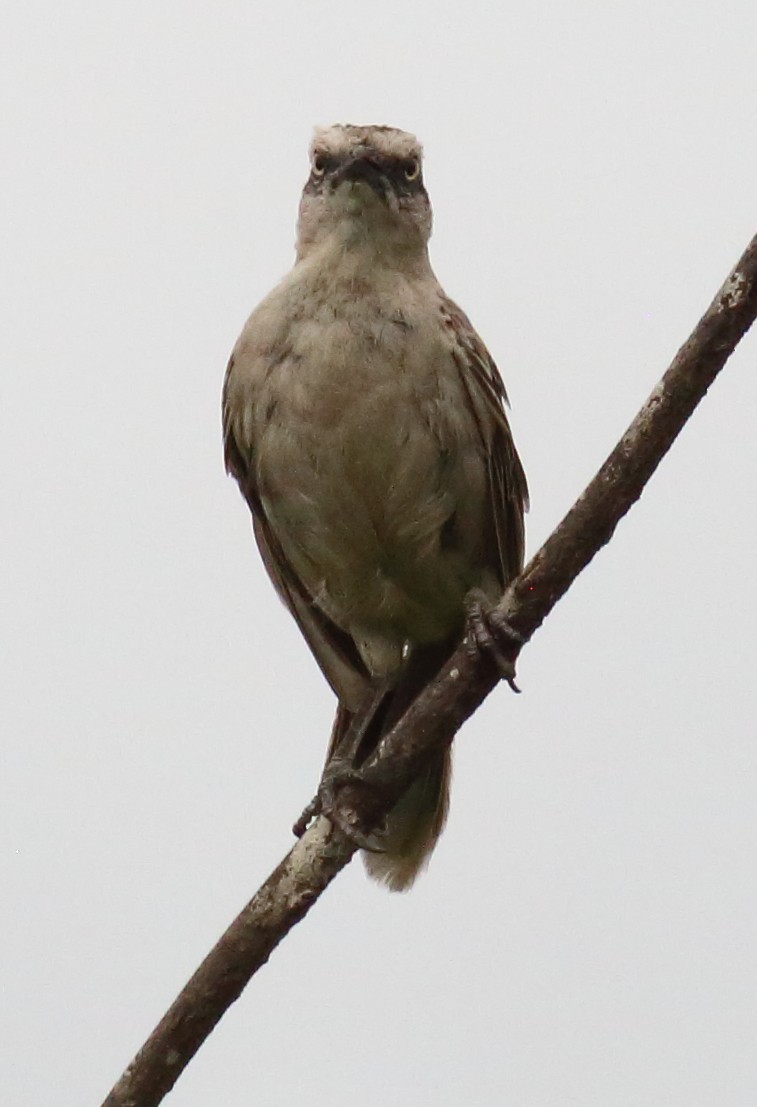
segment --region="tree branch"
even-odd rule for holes
[[[528,641],[582,570],[610,538],[735,347],[757,316],[757,240],[755,236],[692,334],[612,453],[570,511],[503,596],[497,611]],[[210,952],[106,1099],[102,1107],[154,1107],[162,1100],[212,1029],[281,940],[303,916],[355,852],[355,847],[325,817],[319,817],[275,870]],[[380,744],[364,771],[371,789],[344,786],[339,805],[349,820],[366,827],[376,823],[408,785],[427,752],[450,738],[498,682],[489,660],[473,655],[463,642],[445,667]]]

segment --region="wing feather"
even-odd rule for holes
[[[229,402],[228,383],[234,360],[232,356],[227,369],[223,388],[222,415],[225,465],[228,472],[235,477],[252,514],[253,532],[266,570],[280,598],[292,615],[330,685],[342,703],[353,711],[363,702],[370,683],[370,675],[351,637],[334,623],[316,604],[287,560],[264,509],[256,484],[254,460],[236,439]]]
[[[450,299],[442,298],[442,312],[445,324],[453,336],[454,356],[468,402],[479,432],[487,459],[489,491],[497,550],[497,564],[503,589],[522,570],[525,550],[524,513],[528,507],[528,492],[525,474],[516,449],[506,412],[507,396],[504,384],[495,363],[467,317]]]

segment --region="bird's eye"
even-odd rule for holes
[[[317,154],[313,157],[312,166],[312,172],[315,177],[321,177],[324,175],[326,167],[326,160],[322,155]]]
[[[405,162],[404,167],[404,174],[407,181],[414,181],[420,176],[420,161],[416,158],[412,158]]]

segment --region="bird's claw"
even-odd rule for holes
[[[525,641],[523,637],[496,608],[491,606],[483,595],[472,591],[466,602],[466,645],[470,654],[474,656],[483,653],[490,657],[495,664],[501,676],[515,693],[520,693],[521,689],[516,684],[515,659]]]
[[[334,757],[326,767],[316,794],[307,805],[292,828],[295,836],[301,837],[314,817],[323,815],[336,825],[357,848],[377,853],[385,852],[383,841],[385,832],[382,827],[366,831],[362,828],[360,816],[349,804],[344,802],[343,788],[369,788],[361,771],[347,762]]]
[[[320,792],[318,792],[308,803],[292,827],[292,832],[297,839],[302,837],[311,821],[321,813],[322,807]]]

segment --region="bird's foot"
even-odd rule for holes
[[[293,827],[294,836],[301,837],[312,819],[321,814],[325,816],[345,834],[358,848],[373,852],[385,852],[383,841],[383,831],[381,826],[366,830],[362,824],[362,819],[350,802],[350,792],[371,788],[360,769],[340,758],[332,758],[325,768],[316,794],[303,811]]]
[[[488,601],[482,592],[475,590],[468,595],[466,602],[466,645],[472,655],[483,653],[490,657],[495,664],[501,676],[517,694],[521,691],[515,681],[515,660],[525,640],[509,623]]]

